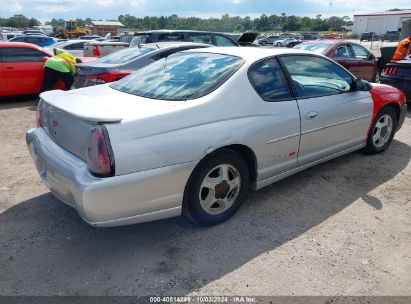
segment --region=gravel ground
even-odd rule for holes
[[[93,228],[82,221],[74,210],[55,199],[41,183],[25,145],[24,132],[35,124],[35,107],[32,101],[1,101],[0,106],[0,268],[0,295],[151,295],[155,294],[182,295],[393,295],[411,295],[411,112],[409,112],[404,126],[396,136],[391,148],[381,155],[369,156],[356,152],[310,169],[249,195],[248,200],[231,220],[219,226],[208,228],[195,227],[184,219],[179,218],[119,228]]]

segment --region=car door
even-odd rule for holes
[[[301,118],[301,137],[298,158],[298,166],[304,165],[351,149],[355,149],[364,144],[371,121],[373,108],[373,102],[369,92],[355,90],[355,80],[350,73],[329,59],[313,55],[282,55],[281,59],[290,76],[297,99]]]
[[[0,48],[0,96],[7,96],[8,94],[8,89],[6,81],[6,75],[4,66],[3,61],[3,48]]]
[[[261,181],[292,169],[297,166],[297,158],[300,136],[300,116],[296,100],[291,90],[286,76],[277,59],[273,57],[259,61],[249,68],[248,75],[249,80],[260,98],[255,101],[254,110],[260,113],[259,118],[254,127],[258,129],[253,131],[255,135],[250,138],[248,145],[252,147],[258,157],[258,180]]]
[[[368,81],[373,81],[376,70],[377,64],[376,66],[375,58],[368,50],[361,46],[356,44],[351,44],[352,51],[354,55],[356,67],[356,73],[353,74],[358,77],[364,79]]]
[[[43,70],[45,54],[37,50],[31,48],[17,47],[11,47],[9,48],[3,48],[3,65],[6,77],[6,81],[10,95],[34,94],[39,92],[42,83],[44,71]]]
[[[338,46],[337,46],[334,53],[330,57],[341,65],[355,75],[355,59],[352,50],[349,46],[348,44],[342,44]]]

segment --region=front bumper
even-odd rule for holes
[[[186,183],[196,163],[192,162],[118,176],[103,178],[94,177],[88,172],[86,162],[59,146],[40,128],[29,130],[26,134],[27,145],[41,179],[54,195],[62,201],[75,208],[83,219],[91,225],[103,227],[125,225],[161,219],[181,215],[183,195]]]

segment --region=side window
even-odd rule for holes
[[[254,88],[263,100],[271,102],[280,101],[285,99],[289,99],[293,98],[286,77],[283,72],[280,66],[275,58],[271,58],[266,60],[258,62],[251,67],[248,73],[249,79]]]
[[[26,48],[4,48],[3,51],[3,62],[7,63],[16,62],[42,62],[42,61],[45,56],[44,54],[38,51],[32,49]]]
[[[219,35],[215,35],[216,45],[219,46],[237,46],[234,42],[227,38],[223,36]]]
[[[24,37],[19,37],[14,39],[13,38],[13,42],[24,42]]]
[[[340,45],[336,50],[334,55],[336,56],[334,57],[343,57],[347,58],[351,57],[350,53],[350,49],[349,49],[348,45]]]
[[[43,40],[38,38],[27,37],[25,40],[26,43],[30,43],[34,44],[44,42],[40,40]]]
[[[187,36],[189,41],[197,43],[212,44],[211,34],[201,33],[187,33]]]
[[[172,33],[163,33],[159,35],[158,41],[185,41],[184,33],[170,32]]]
[[[358,45],[353,44],[352,46],[351,44],[354,54],[354,56],[357,58],[364,59],[368,58],[369,52],[364,48]]]
[[[305,55],[293,55],[289,56],[282,56],[280,57],[289,73],[292,79],[293,85],[298,97],[303,98],[307,98],[319,96],[333,95],[347,92],[351,90],[351,87],[354,80],[348,72],[333,62],[329,60],[320,57]]]

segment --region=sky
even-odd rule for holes
[[[219,17],[227,13],[233,16],[249,16],[253,18],[264,14],[268,15],[285,13],[289,15],[309,16],[313,17],[320,14],[324,17],[329,17],[330,15],[341,16],[347,15],[351,18],[353,14],[362,13],[379,12],[394,8],[404,8],[404,0],[285,0],[0,0],[0,17],[9,17],[15,14],[22,14],[29,18],[33,17],[43,21],[50,20],[54,17],[67,20],[73,18],[84,18],[89,17],[93,19],[117,19],[119,15],[130,14],[138,17],[151,16],[168,16],[174,14],[181,16],[194,16],[203,18],[212,17]]]

